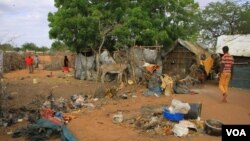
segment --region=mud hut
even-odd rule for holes
[[[177,75],[181,76],[180,77],[180,78],[184,78],[186,76],[191,73],[192,70],[190,69],[193,64],[198,65],[198,66],[204,62],[205,62],[210,65],[205,65],[204,72],[206,69],[206,73],[208,74],[212,67],[213,62],[212,60],[211,53],[201,45],[196,43],[191,43],[191,42],[178,39],[168,51],[162,54],[163,62],[163,70],[162,70],[164,74]]]
[[[228,46],[229,48],[229,54],[233,55],[234,57],[235,62],[234,67],[234,72],[232,81],[230,81],[230,86],[233,87],[241,88],[246,89],[250,89],[250,78],[249,80],[250,72],[250,34],[246,35],[223,35],[218,37],[217,42],[216,49],[216,53],[218,53],[222,55],[222,50],[223,46]]]

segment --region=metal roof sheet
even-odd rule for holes
[[[229,48],[229,54],[233,55],[234,56],[239,56],[250,57],[250,34],[246,35],[223,35],[218,37],[217,42],[216,49],[216,53],[220,53],[220,54],[224,53],[222,51],[223,46],[228,46]]]
[[[194,53],[194,54],[198,56],[202,54],[205,54],[207,56],[211,55],[211,54],[208,49],[207,49],[201,45],[196,43],[191,43],[191,42],[180,39],[178,39],[178,41],[182,46],[186,48],[190,51]]]

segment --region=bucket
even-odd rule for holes
[[[190,107],[190,109],[188,113],[184,115],[184,119],[196,119],[201,116],[201,114],[202,104],[200,103],[189,103]]]
[[[183,119],[184,115],[181,113],[171,113],[165,106],[163,109],[163,117],[171,121],[177,122]]]

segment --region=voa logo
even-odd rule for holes
[[[230,135],[237,136],[246,136],[246,133],[244,129],[238,130],[240,129],[226,129],[226,132],[228,136],[232,136]]]

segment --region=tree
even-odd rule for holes
[[[201,16],[202,18],[200,22],[201,33],[201,37],[204,41],[201,41],[207,45],[211,44],[209,45],[215,46],[216,41],[218,36],[223,35],[230,35],[239,34],[244,32],[248,30],[244,30],[242,29],[246,29],[249,24],[249,18],[247,19],[244,18],[249,17],[249,13],[247,14],[249,8],[244,8],[242,4],[232,0],[225,0],[222,2],[214,2],[208,4],[202,12]],[[246,7],[247,3],[245,3]]]
[[[92,9],[91,8],[92,17],[98,21],[98,28],[99,42],[97,39],[98,51],[96,57],[97,72],[97,76],[99,76],[100,70],[100,57],[101,51],[106,40],[107,36],[113,36],[109,33],[116,28],[118,25],[122,24],[122,17],[125,16],[126,11],[129,1],[130,0],[118,0],[114,1],[104,0],[103,2],[99,2],[98,0],[93,3],[94,5]],[[112,39],[111,37],[108,39]]]
[[[179,38],[188,39],[193,39],[197,34],[197,22],[198,4],[191,0],[156,0],[152,1],[138,0],[112,0],[114,1],[106,0],[73,0],[69,1],[61,0],[55,0],[55,6],[58,10],[54,13],[49,13],[48,18],[50,30],[49,35],[51,39],[55,39],[65,44],[70,48],[74,48],[78,52],[85,48],[90,48],[97,53],[96,54],[97,70],[99,70],[99,56],[103,47],[106,46],[113,46],[117,48],[120,48],[124,46],[133,46],[134,44],[141,45],[151,45],[160,44],[166,46],[170,46],[172,42]]]
[[[35,51],[45,52],[49,50],[49,48],[45,46],[43,46],[39,48]]]
[[[241,11],[239,21],[240,19],[239,24],[238,28],[239,32],[239,33],[244,34],[249,34],[250,32],[250,27],[249,29],[250,23],[250,2],[247,2],[243,4],[242,9]]]
[[[55,0],[55,5],[58,9],[58,11],[54,13],[48,13],[48,19],[50,23],[49,25],[51,28],[49,32],[50,37],[61,41],[71,48],[75,48],[78,53],[82,49],[87,48],[91,48],[95,51],[98,48],[98,54],[100,54],[102,48],[108,35],[114,28],[119,22],[124,12],[126,4],[129,0],[119,0],[113,1],[105,0],[101,1],[97,0],[75,0],[69,1],[59,0]],[[97,55],[97,66],[99,69],[99,55]]]
[[[68,50],[68,47],[63,43],[59,41],[56,41],[52,43],[51,50],[53,51],[57,51],[62,52]]]
[[[18,52],[23,50],[19,47],[15,47],[14,50],[14,51]]]
[[[0,44],[0,50],[7,51],[14,51],[14,47],[10,44],[6,43],[4,44]]]
[[[127,11],[127,15],[123,17],[123,24],[114,30],[114,35],[117,39],[116,45],[119,46],[125,45],[132,46],[134,43],[138,45],[151,45],[160,44],[165,46],[169,46],[174,41],[179,38],[186,39],[195,39],[198,31],[197,25],[199,9],[198,8],[198,4],[191,0],[167,0],[169,1],[163,0],[146,1],[144,0],[138,0],[133,2]]]
[[[45,46],[39,47],[37,46],[33,43],[26,43],[22,45],[21,50],[24,51],[30,51],[41,52],[45,52],[49,50],[49,48]],[[18,48],[15,50],[20,50]]]
[[[37,51],[38,49],[38,47],[33,43],[24,43],[22,46],[22,50],[25,51],[29,50],[30,51]]]
[[[62,0],[55,0],[55,5],[58,10],[57,12],[48,14],[48,18],[50,29],[49,34],[51,38],[61,41],[71,48],[76,48],[78,52],[85,47],[101,50],[102,47],[107,44],[106,39],[112,42],[117,48],[125,46],[131,46],[135,43],[141,45],[150,45],[161,44],[168,46],[174,41],[179,38],[188,39],[194,39],[197,34],[197,24],[198,4],[191,0],[156,0],[152,1],[138,0],[133,1],[129,0],[117,0],[113,1],[107,0],[100,1],[96,0],[73,0],[69,2]]]
[[[101,38],[99,32],[100,27],[101,23],[100,21],[102,17],[102,19],[107,19],[102,16],[104,14],[97,8],[102,8],[100,4],[98,4],[98,1],[80,0],[65,1],[63,0],[55,0],[55,5],[58,9],[58,11],[54,13],[49,13],[48,16],[48,21],[50,22],[49,26],[51,28],[49,32],[50,38],[55,39],[61,41],[71,48],[75,48],[78,53],[81,49],[93,47],[96,48],[100,42]]]

